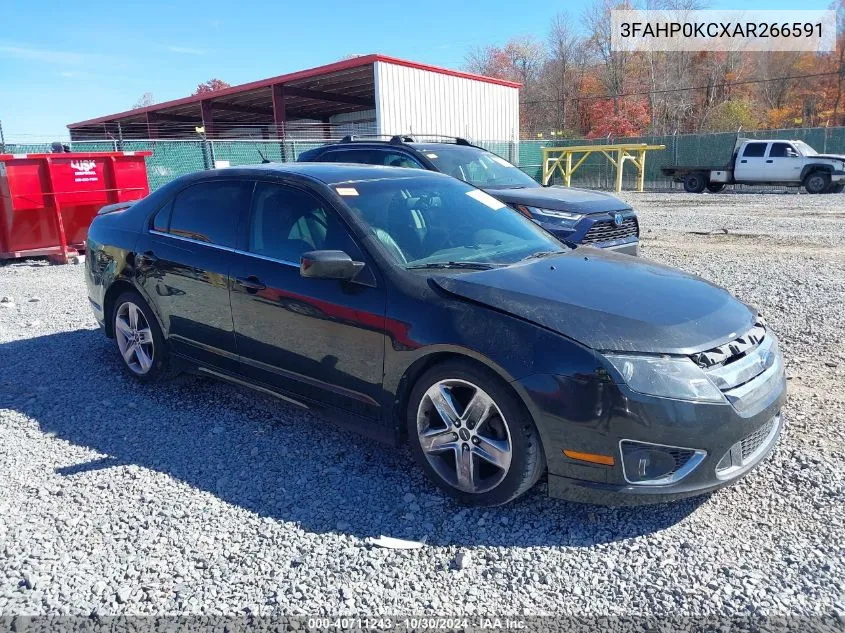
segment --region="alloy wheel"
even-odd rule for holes
[[[509,427],[500,409],[486,392],[473,383],[458,379],[445,379],[437,382],[427,389],[420,402],[417,414],[417,428],[420,445],[427,460],[439,477],[453,487],[466,492],[478,494],[491,490],[500,484],[507,475],[512,461],[513,449]]]
[[[137,375],[143,375],[149,372],[153,365],[155,350],[152,332],[143,311],[135,304],[131,302],[125,302],[118,307],[115,318],[115,337],[121,354],[128,368]]]

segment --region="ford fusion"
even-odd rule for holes
[[[479,189],[437,172],[377,166],[304,163],[207,171],[177,179],[130,207],[107,207],[90,226],[86,272],[90,304],[129,374],[151,383],[183,369],[222,379],[319,413],[376,438],[393,443],[408,442],[417,462],[435,484],[462,502],[477,505],[500,505],[526,492],[547,472],[551,496],[593,503],[618,504],[664,501],[708,492],[736,480],[763,460],[778,440],[785,392],[784,366],[775,335],[756,311],[707,281],[652,262],[589,247],[567,248],[524,216]]]

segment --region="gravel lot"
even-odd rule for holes
[[[0,320],[0,614],[459,614],[700,615],[799,614],[845,620],[845,195],[625,194],[641,213],[645,255],[707,277],[760,308],[782,340],[791,384],[784,436],[773,457],[739,484],[702,499],[637,509],[605,509],[546,499],[544,483],[518,502],[497,510],[462,510],[427,483],[407,451],[386,448],[247,390],[188,376],[162,386],[144,387],[124,376],[111,343],[100,334],[88,308],[81,267],[30,261],[0,266]],[[369,545],[365,539],[381,535],[427,541],[421,550],[390,550]]]

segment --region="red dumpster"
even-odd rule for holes
[[[107,204],[139,199],[150,193],[144,159],[153,152],[94,152],[35,154],[0,154],[0,259],[47,255],[63,262],[84,248],[88,227],[99,209]]]

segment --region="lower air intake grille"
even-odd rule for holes
[[[774,417],[752,434],[741,440],[741,451],[743,463],[753,455],[769,435],[775,422]]]

